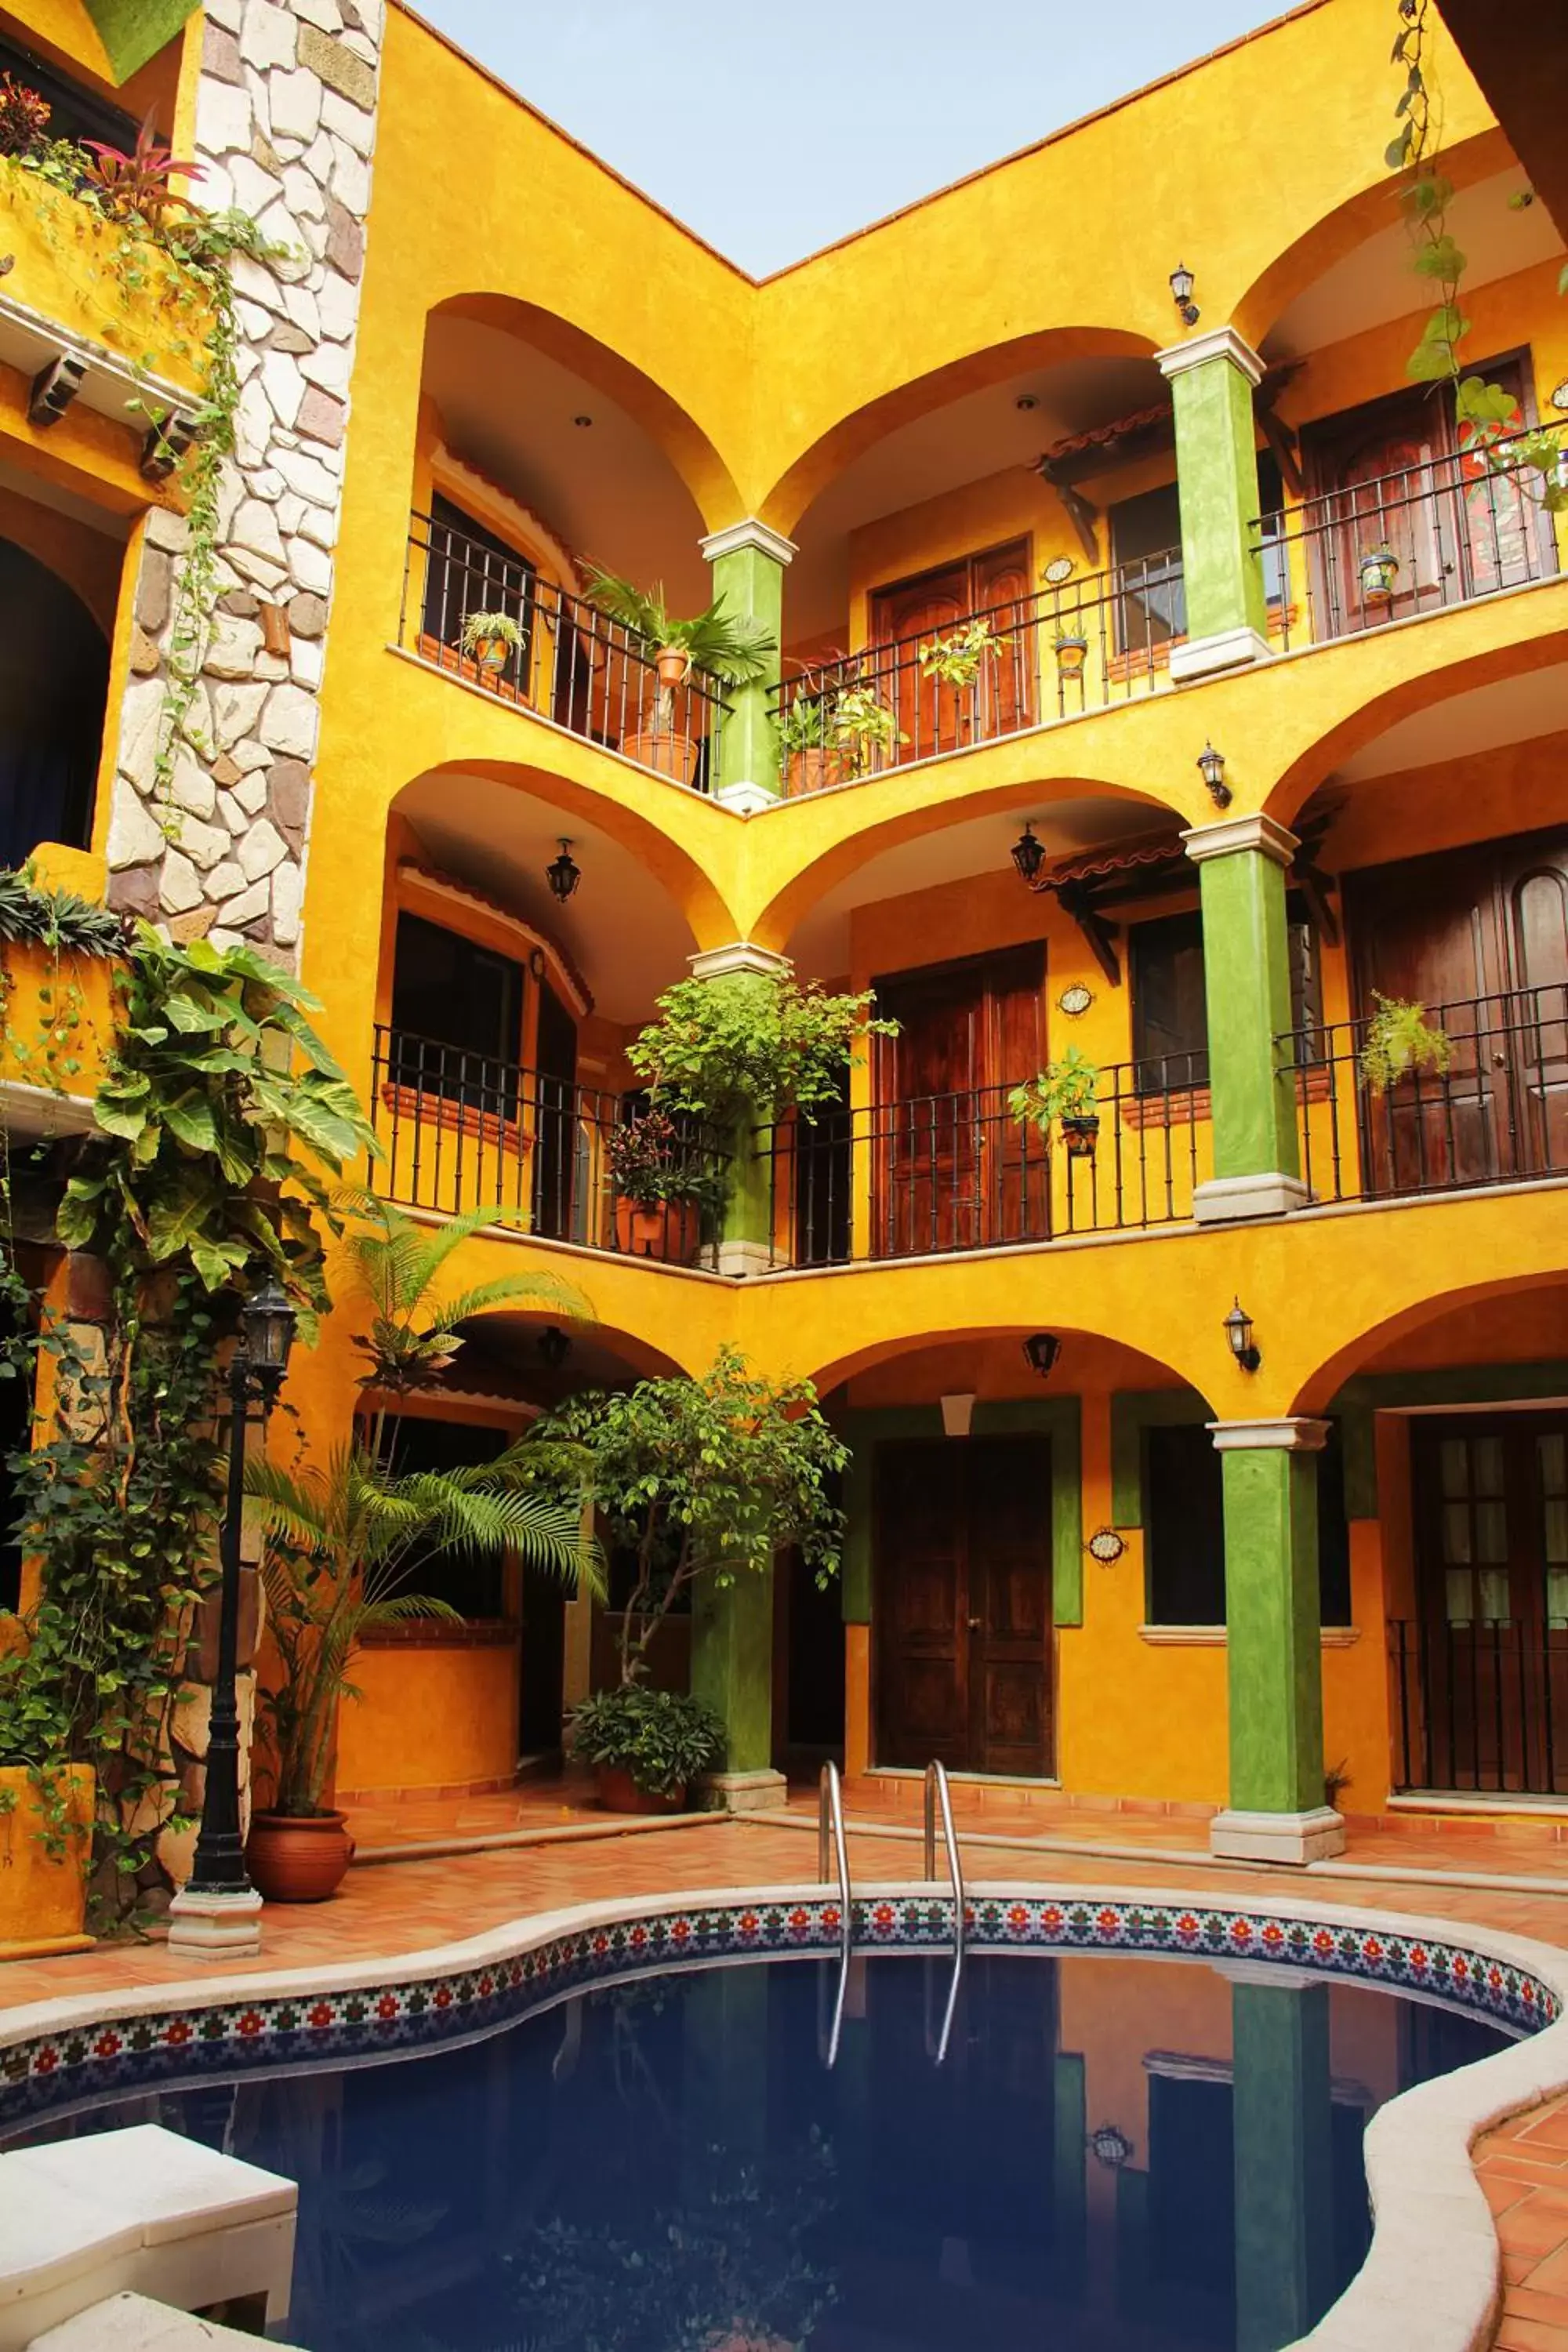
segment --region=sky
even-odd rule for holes
[[[1283,12],[1287,0],[412,0],[416,12],[733,260],[758,276],[781,267],[1155,79]],[[1052,225],[1042,223],[1038,254],[1014,253],[1000,267],[1047,267]]]

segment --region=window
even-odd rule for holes
[[[1112,561],[1121,576],[1115,602],[1117,651],[1124,655],[1145,655],[1185,634],[1186,617],[1178,490],[1174,482],[1122,501],[1110,511]]]
[[[459,642],[464,620],[470,612],[502,612],[518,621],[524,640],[498,675],[521,691],[527,680],[537,572],[535,567],[509,544],[438,492],[432,495],[421,628],[425,637],[454,648]]]
[[[1143,1493],[1147,1585],[1147,1622],[1156,1625],[1219,1626],[1226,1622],[1223,1477],[1220,1457],[1203,1422],[1146,1428],[1143,1437]],[[1348,1525],[1340,1428],[1331,1422],[1324,1450],[1316,1456],[1321,1623],[1337,1628],[1352,1622]]]
[[[515,1062],[520,1055],[523,973],[522,965],[421,918],[403,912],[397,925],[393,999],[393,1025],[400,1034],[494,1060]]]
[[[471,1621],[498,1621],[505,1616],[504,1590],[506,1562],[501,1557],[459,1547],[414,1559],[404,1589],[446,1601],[460,1616]],[[492,1425],[405,1417],[395,1423],[389,1447],[396,1474],[464,1467],[495,1460],[513,1441],[511,1432]]]
[[[1129,939],[1135,1092],[1142,1097],[1209,1084],[1202,916],[1197,910],[1131,925]],[[1301,901],[1292,893],[1288,901],[1288,950],[1290,973],[1291,1028],[1315,1030],[1321,1022],[1321,980],[1314,937]]]
[[[50,139],[96,139],[128,152],[134,147],[138,127],[135,118],[66,78],[59,70],[20,44],[0,37],[0,71],[8,71],[16,80],[45,99],[52,109],[47,129]]]

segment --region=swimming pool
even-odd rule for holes
[[[535,2352],[981,2351],[996,2345],[1092,2343],[1105,2352],[1274,2351],[1303,2334],[1357,2271],[1371,2235],[1360,2147],[1366,2118],[1395,2093],[1492,2052],[1555,2013],[1555,1995],[1526,1971],[1428,1937],[1147,1901],[1054,1901],[1037,1888],[1015,1898],[975,1895],[970,1950],[949,2025],[951,1914],[926,1895],[862,1904],[838,2027],[837,1906],[821,1898],[653,1912],[540,1944],[508,1961],[383,1986],[142,2014],[1,2053],[0,2135],[37,2137],[155,2118],[300,2180],[300,2240],[289,2337],[316,2352],[495,2352],[516,2344]]]

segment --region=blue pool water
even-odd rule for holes
[[[1021,1954],[969,1958],[939,2063],[952,1967],[946,1956],[873,1956],[852,1964],[835,2063],[826,2064],[839,1969],[830,1958],[707,1967],[577,1992],[552,2008],[459,2043],[337,2065],[266,2065],[236,2079],[158,2089],[25,2127],[28,2140],[153,2120],[298,2179],[301,2191],[293,2309],[282,2334],[312,2352],[1274,2352],[1310,2326],[1356,2272],[1371,2238],[1360,2143],[1369,2115],[1397,2090],[1505,2046],[1506,2029],[1378,1989],[1179,1959]]]

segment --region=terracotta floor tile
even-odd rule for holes
[[[1563,2331],[1564,2343],[1568,2343],[1568,2295],[1541,2291],[1531,2284],[1525,2284],[1510,2287],[1506,2300],[1506,2314],[1510,2318],[1532,2321],[1539,2325],[1552,2326]]]
[[[1568,2110],[1554,2108],[1540,2118],[1527,2124],[1519,2134],[1516,2145],[1521,2154],[1541,2146],[1559,2149],[1568,2158]]]
[[[1531,2273],[1528,2282],[1532,2290],[1568,2297],[1568,2239],[1564,2244],[1543,2258]],[[1510,2228],[1510,2245],[1515,2242]]]
[[[1544,2323],[1515,2315],[1506,2311],[1499,2332],[1494,2339],[1496,2352],[1562,2352],[1568,2342],[1568,2331],[1550,2322]]]

